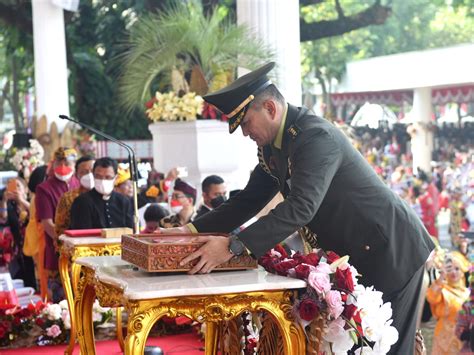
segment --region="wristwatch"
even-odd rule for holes
[[[240,241],[236,235],[233,235],[228,238],[230,239],[229,246],[229,252],[235,256],[240,256],[244,252],[245,248],[244,244]]]

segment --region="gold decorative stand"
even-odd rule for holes
[[[70,338],[68,346],[65,351],[65,355],[71,355],[75,346],[77,322],[74,310],[75,305],[74,300],[74,296],[78,294],[77,288],[80,277],[81,266],[75,263],[77,258],[88,256],[112,256],[121,254],[121,238],[77,237],[76,238],[63,235],[60,239],[59,271],[69,309],[71,322],[70,334]],[[117,308],[117,336],[120,346],[123,352],[123,335],[121,325],[121,308]]]
[[[82,354],[96,355],[92,319],[92,307],[96,296],[103,307],[117,307],[124,306],[128,313],[127,336],[124,342],[124,351],[126,355],[143,354],[147,337],[154,323],[164,316],[174,317],[183,315],[201,323],[206,322],[205,354],[218,354],[218,337],[221,323],[231,321],[245,311],[257,312],[263,309],[272,318],[280,331],[284,354],[305,354],[305,335],[303,330],[291,315],[292,301],[297,289],[307,287],[304,281],[268,274],[263,269],[231,272],[218,272],[205,275],[170,275],[158,276],[134,270],[131,265],[115,257],[87,258],[79,258],[76,263],[82,267],[81,277],[77,285],[77,291],[75,299],[75,311],[77,323],[77,334]]]

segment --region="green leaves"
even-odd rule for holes
[[[206,80],[211,86],[215,76],[224,72],[233,73],[238,64],[252,69],[259,63],[270,57],[270,52],[247,28],[233,24],[228,18],[228,9],[223,7],[218,7],[209,15],[204,14],[201,3],[197,1],[177,2],[162,12],[141,17],[131,29],[128,41],[124,45],[128,49],[118,58],[124,71],[119,81],[119,89],[120,101],[127,112],[131,112],[135,108],[141,108],[144,102],[152,96],[154,87],[158,86],[163,90],[171,90],[170,74],[174,68],[188,76],[195,65],[199,66]]]

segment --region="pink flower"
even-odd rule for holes
[[[47,333],[47,336],[54,338],[55,338],[61,334],[62,332],[59,326],[55,324],[50,327],[46,329]]]
[[[344,309],[340,292],[335,290],[331,290],[326,293],[325,298],[326,302],[328,306],[330,315],[332,316],[336,319],[340,316]]]
[[[316,266],[316,270],[314,271],[318,272],[328,274],[332,273],[332,271],[329,265],[330,264],[328,264],[324,262],[320,262],[319,265]]]
[[[308,278],[308,282],[311,287],[315,289],[318,294],[323,294],[329,291],[331,287],[329,275],[325,273],[319,272],[314,271],[309,274]]]

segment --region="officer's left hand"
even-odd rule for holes
[[[200,273],[202,274],[211,272],[215,267],[230,260],[234,255],[229,251],[229,240],[227,237],[217,236],[200,236],[194,238],[193,241],[204,242],[206,243],[199,249],[182,260],[180,265],[184,265],[193,260],[199,258],[199,260],[195,266],[187,273],[191,274]]]

